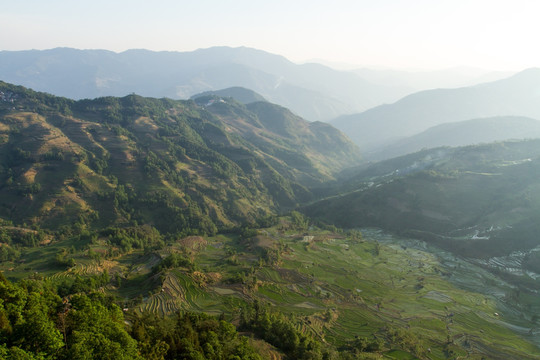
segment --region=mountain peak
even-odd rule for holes
[[[192,96],[189,98],[194,100],[203,97],[210,96],[229,97],[243,104],[247,104],[260,101],[267,101],[263,96],[252,90],[242,87],[235,86],[237,87],[231,87],[219,90],[206,91]]]
[[[540,68],[536,67],[532,67],[534,68],[529,68],[519,72],[515,74],[506,80],[513,80],[524,81],[533,83],[540,84]]]

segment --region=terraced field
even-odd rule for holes
[[[395,238],[382,232],[366,229],[363,242],[352,242],[345,238],[322,236],[308,246],[301,241],[302,237],[266,229],[269,236],[280,239],[287,245],[278,266],[260,266],[260,260],[235,245],[236,240],[223,238],[209,240],[207,248],[196,255],[195,260],[203,264],[206,272],[218,271],[222,279],[208,286],[201,286],[188,271],[172,270],[164,279],[161,290],[147,299],[140,308],[162,314],[169,314],[179,309],[234,316],[243,300],[259,299],[270,304],[278,311],[297,316],[297,330],[313,334],[322,341],[344,345],[355,338],[386,339],[393,329],[402,329],[419,344],[419,358],[442,359],[464,356],[472,359],[491,358],[540,359],[540,350],[534,345],[535,323],[518,317],[519,311],[502,301],[511,287],[496,276],[448,253],[435,253],[421,242]],[[241,283],[229,284],[229,275],[240,270],[250,275]],[[414,358],[412,352],[391,351],[386,354],[388,358],[405,359]],[[235,264],[224,262],[227,250],[235,246],[238,251]],[[478,292],[480,284],[489,283],[484,292]]]
[[[139,311],[147,311],[155,313],[162,316],[173,314],[185,307],[185,292],[177,277],[171,274],[167,274],[160,290],[157,294],[152,295],[146,302],[139,307]]]
[[[540,359],[538,344],[538,317],[533,316],[540,311],[537,295],[522,292],[517,295],[515,287],[487,270],[451,254],[427,246],[422,242],[412,239],[400,239],[374,229],[364,229],[363,240],[353,241],[342,235],[316,230],[314,240],[306,244],[301,234],[271,228],[265,230],[265,237],[282,243],[278,263],[271,265],[265,263],[265,248],[248,249],[249,242],[242,241],[236,236],[221,235],[199,241],[200,250],[189,253],[195,267],[172,268],[156,274],[151,269],[170,254],[184,251],[174,243],[159,251],[145,254],[135,251],[113,260],[90,260],[84,252],[75,255],[76,266],[70,269],[52,266],[55,254],[62,248],[54,244],[44,246],[37,250],[30,249],[24,255],[24,261],[0,264],[8,276],[17,277],[34,268],[53,282],[74,276],[86,277],[99,275],[106,269],[111,277],[111,283],[103,290],[127,301],[139,297],[143,301],[132,307],[136,312],[147,311],[163,316],[171,315],[178,311],[200,311],[216,315],[224,314],[229,320],[237,321],[240,310],[245,303],[258,299],[280,313],[288,314],[295,319],[297,331],[312,334],[322,342],[345,346],[358,338],[379,339],[386,343],[395,329],[413,339],[418,348],[409,350],[404,344],[398,352],[386,347],[385,357],[400,359],[416,358],[429,359],[448,359],[462,357],[473,359]],[[273,351],[273,358],[280,358],[280,353]]]

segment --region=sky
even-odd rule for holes
[[[48,49],[58,47],[71,47],[81,49],[105,49],[119,52],[134,48],[161,51],[188,51],[215,46],[246,46],[285,56],[290,60],[299,63],[314,59],[363,67],[410,69],[440,69],[461,66],[467,66],[485,69],[518,71],[530,67],[540,67],[540,49],[537,38],[540,33],[540,0],[335,0],[330,1],[314,0],[152,0],[0,0],[0,50]]]

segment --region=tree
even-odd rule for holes
[[[35,293],[29,294],[24,308],[22,312],[23,321],[15,325],[13,336],[15,344],[25,350],[38,354],[56,354],[64,345],[61,334],[47,314],[48,309],[45,303],[39,294]]]
[[[309,224],[309,220],[300,213],[297,211],[292,211],[291,214],[291,219],[294,226],[298,229],[302,230],[306,230],[307,229]]]
[[[69,359],[78,359],[82,360],[91,359],[116,360],[141,359],[137,350],[137,344],[135,340],[131,338],[124,327],[123,319],[123,314],[118,306],[114,304],[106,306],[102,303],[103,299],[94,294],[92,298],[85,295],[76,295],[71,299],[72,309],[68,315],[68,322],[71,335],[68,339],[69,344],[68,355]]]

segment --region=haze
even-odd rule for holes
[[[130,48],[144,48],[152,50],[187,51],[214,46],[247,46],[282,55],[293,61],[302,62],[312,59],[322,59],[329,62],[371,67],[437,69],[458,66],[468,66],[494,70],[519,70],[540,65],[540,49],[536,44],[535,37],[540,31],[540,23],[535,19],[540,9],[540,4],[534,0],[501,1],[474,0],[430,1],[425,0],[403,1],[396,0],[364,1],[337,0],[333,1],[276,1],[240,0],[232,2],[218,1],[167,1],[151,2],[138,0],[124,1],[72,1],[60,0],[46,1],[30,0],[3,2],[0,17],[0,50],[45,49],[59,47],[71,47],[83,49],[106,49],[119,52]]]

